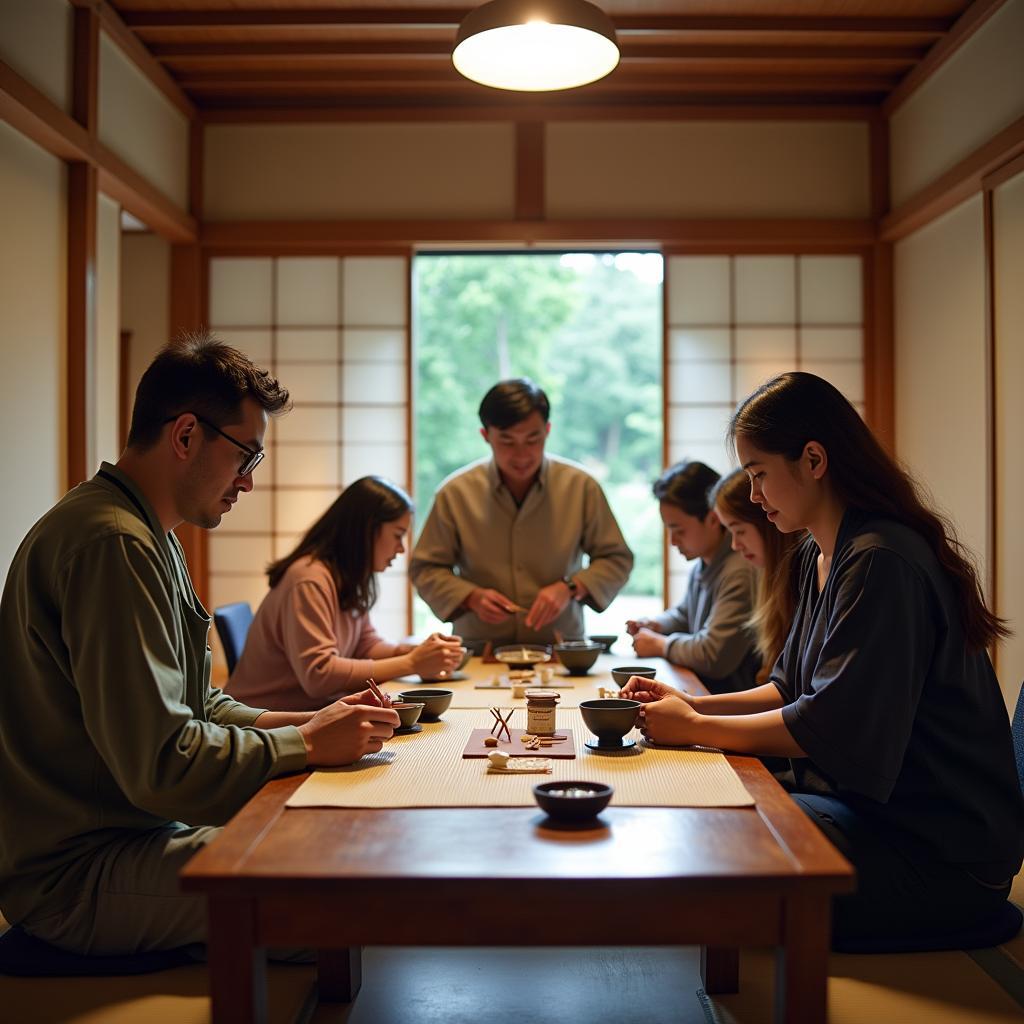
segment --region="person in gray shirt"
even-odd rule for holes
[[[650,619],[628,620],[625,627],[633,637],[634,650],[640,657],[661,657],[695,672],[711,692],[731,692],[753,688],[760,662],[756,649],[756,635],[749,625],[756,597],[757,581],[755,569],[737,552],[732,551],[729,535],[708,503],[708,492],[720,478],[715,471],[699,461],[681,462],[667,469],[652,487],[672,543],[687,560],[699,560],[691,573],[683,602]]]
[[[627,581],[634,561],[599,483],[579,465],[544,453],[550,427],[548,398],[532,381],[523,378],[500,382],[488,391],[480,405],[481,433],[493,455],[461,469],[442,482],[412,556],[410,574],[413,585],[439,619],[453,621],[455,632],[468,641],[519,642],[550,642],[557,632],[570,639],[584,635],[582,603],[603,611]]]

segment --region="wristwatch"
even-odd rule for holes
[[[579,585],[574,579],[568,576],[562,577],[562,581],[568,588],[570,592],[570,597],[575,598],[579,590]]]

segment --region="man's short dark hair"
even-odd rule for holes
[[[517,378],[500,382],[491,388],[484,397],[479,408],[479,417],[484,428],[495,427],[499,429],[507,429],[524,420],[534,412],[539,412],[544,422],[548,422],[550,411],[550,404],[544,391],[528,378]]]
[[[182,334],[159,352],[142,376],[136,392],[127,446],[140,450],[149,449],[159,438],[163,427],[169,419],[186,412],[191,412],[218,426],[238,421],[242,402],[247,398],[254,399],[270,416],[285,411],[290,406],[289,393],[268,371],[257,366],[246,356],[205,331]]]
[[[653,485],[653,493],[658,500],[677,507],[687,514],[696,518],[703,519],[708,515],[710,508],[708,497],[710,489],[719,481],[719,474],[700,461],[682,461],[666,469]]]

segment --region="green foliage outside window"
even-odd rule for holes
[[[662,527],[649,485],[661,470],[662,432],[662,392],[661,369],[662,309],[661,258],[653,254],[579,254],[426,255],[415,258],[414,327],[416,362],[415,490],[420,524],[425,520],[435,490],[448,474],[490,452],[479,433],[477,409],[484,393],[500,379],[529,375],[547,392],[553,410],[547,450],[582,463],[601,483],[637,560],[627,593],[660,596],[662,587]]]

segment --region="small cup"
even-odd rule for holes
[[[635,727],[642,706],[640,702],[622,698],[583,700],[579,706],[585,726],[599,738],[597,746],[604,750],[615,750],[633,746],[633,740],[626,741],[622,739]]]
[[[399,728],[411,728],[418,720],[425,706],[423,703],[403,702],[392,703],[392,708],[399,716],[401,724]]]
[[[639,676],[648,679],[653,679],[656,675],[656,669],[648,666],[624,666],[611,669],[611,674],[615,682],[620,689],[626,684],[631,676]]]

